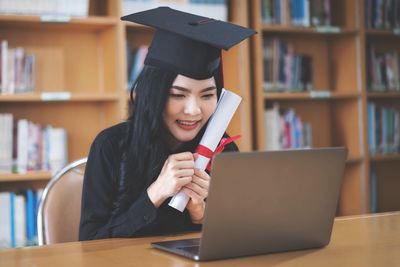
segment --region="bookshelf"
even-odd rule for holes
[[[346,146],[349,150],[349,155],[347,161],[338,209],[338,215],[360,214],[368,211],[368,196],[365,195],[367,178],[365,174],[366,156],[364,152],[364,142],[358,137],[364,133],[363,108],[363,87],[361,79],[362,69],[358,67],[361,59],[360,48],[360,35],[359,22],[355,19],[359,13],[357,1],[331,1],[331,22],[330,27],[303,27],[284,25],[266,24],[262,19],[261,1],[255,0],[251,2],[251,26],[260,33],[252,39],[253,80],[254,100],[254,114],[255,148],[261,150],[266,149],[266,126],[269,122],[264,119],[264,110],[273,103],[278,103],[281,110],[293,108],[301,119],[310,123],[312,130],[312,147]],[[269,38],[277,38],[284,43],[292,45],[294,53],[310,56],[312,60],[312,91],[294,92],[276,92],[264,91],[263,87],[264,77],[264,56],[263,51],[264,41]]]
[[[400,110],[400,84],[396,91],[388,86],[384,90],[372,91],[370,82],[371,68],[369,60],[370,54],[370,49],[371,44],[377,52],[384,53],[400,52],[399,18],[392,20],[391,25],[379,26],[367,22],[369,14],[368,4],[371,4],[369,0],[360,1],[360,26],[360,31],[363,41],[364,57],[365,55],[364,64],[362,70],[365,76],[364,80],[365,104],[366,108],[370,102],[381,108],[392,108],[399,112]],[[400,156],[399,151],[390,153],[386,153],[379,152],[375,154],[368,154],[370,147],[368,139],[372,134],[368,129],[364,131],[365,139],[367,170],[366,174],[369,179],[375,177],[376,203],[371,206],[376,206],[376,211],[387,211],[400,210],[400,197],[397,190],[400,185]],[[371,121],[368,117],[368,109],[364,119],[367,126]],[[380,7],[390,12],[389,2]],[[393,26],[393,21],[396,21],[397,26]],[[382,14],[386,18],[387,11]]]
[[[16,119],[25,118],[43,126],[50,124],[55,127],[62,127],[67,130],[68,142],[68,162],[87,155],[92,141],[102,129],[123,121],[127,118],[129,105],[129,95],[126,89],[127,74],[126,67],[126,41],[134,47],[145,44],[150,45],[154,30],[148,27],[120,21],[123,8],[123,0],[89,0],[89,16],[84,18],[70,18],[65,22],[43,21],[43,17],[36,15],[20,15],[0,14],[0,23],[1,39],[8,40],[9,47],[23,46],[27,52],[35,54],[37,59],[36,93],[0,95],[0,113],[12,113]],[[243,103],[233,119],[228,131],[235,135],[240,133],[244,136],[238,142],[242,150],[252,149],[251,102],[249,60],[249,41],[245,41],[228,52],[223,52],[225,83],[226,88],[240,94],[243,98]],[[27,189],[43,188],[51,177],[51,173],[38,171],[25,174],[0,174],[0,192]],[[229,20],[244,26],[248,25],[247,3],[240,1],[229,1]],[[247,71],[243,71],[241,65],[246,66]]]
[[[364,19],[366,1],[359,0],[345,1],[346,0],[330,1],[331,24],[326,32],[318,27],[299,27],[284,25],[267,24],[261,19],[262,3],[258,0],[253,0],[250,5],[251,19],[251,27],[261,33],[252,38],[253,83],[254,103],[253,111],[255,120],[254,127],[255,136],[254,145],[256,149],[265,149],[266,126],[269,122],[264,119],[264,109],[276,101],[282,110],[294,108],[302,119],[311,122],[313,147],[346,146],[349,150],[338,208],[338,216],[371,212],[370,170],[374,170],[376,177],[377,211],[400,210],[400,199],[397,188],[400,184],[400,158],[398,153],[391,154],[369,155],[368,130],[368,101],[374,101],[380,106],[400,109],[400,91],[372,92],[368,90],[368,58],[367,43],[373,43],[377,50],[382,52],[395,50],[399,52],[400,37],[398,29],[370,29],[365,26]],[[312,74],[313,92],[266,92],[263,87],[264,77],[264,43],[267,38],[278,38],[286,43],[292,44],[295,52],[311,56],[312,60]],[[311,5],[317,1],[310,0]]]
[[[38,15],[20,15],[0,14],[0,27],[3,39],[8,41],[9,47],[23,46],[27,52],[36,55],[36,89],[34,93],[29,93],[9,95],[0,95],[0,113],[12,113],[16,119],[24,118],[44,126],[50,124],[55,127],[61,127],[66,129],[68,134],[68,162],[87,155],[92,141],[99,131],[123,119],[124,117],[120,90],[123,78],[120,74],[122,67],[122,55],[117,52],[121,50],[123,40],[117,36],[123,26],[119,24],[118,1],[90,1],[89,17],[83,18],[71,18],[65,22],[43,21],[43,17]],[[26,174],[0,175],[0,191],[43,187],[51,177],[50,172],[35,172]]]

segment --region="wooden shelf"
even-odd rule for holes
[[[263,24],[261,28],[263,32],[279,33],[296,34],[304,34],[325,35],[348,35],[355,34],[359,31],[357,29],[343,28],[332,27],[330,28],[328,27],[324,32],[324,28],[310,27],[301,27],[289,26],[275,25],[271,25]],[[330,32],[329,29],[333,29]],[[334,31],[337,29],[339,31]]]
[[[115,93],[109,94],[82,93],[76,94],[72,93],[70,99],[52,100],[42,100],[41,94],[37,93],[24,93],[26,94],[4,95],[0,95],[0,102],[52,102],[56,101],[69,102],[104,102],[117,101],[119,96]]]
[[[53,177],[52,176],[51,172],[47,171],[39,171],[35,172],[29,172],[26,174],[0,174],[0,183],[9,182],[17,182],[34,181],[38,181],[49,180]]]
[[[41,30],[46,29],[57,29],[62,28],[62,29],[85,30],[99,30],[111,27],[117,25],[118,19],[114,17],[96,16],[91,16],[84,18],[77,18],[73,17],[71,18],[65,17],[67,18],[57,17],[61,21],[56,22],[57,18],[55,16],[53,21],[43,21],[47,18],[42,16],[36,15],[14,15],[0,14],[0,20],[1,26],[13,27],[36,28]]]
[[[370,157],[370,161],[372,162],[376,162],[393,161],[400,161],[400,154],[380,154],[378,155],[371,155]]]
[[[365,31],[367,35],[374,36],[386,36],[399,37],[400,39],[400,29],[366,29]]]
[[[400,98],[400,91],[396,92],[368,92],[367,95],[368,98]]]
[[[358,98],[360,97],[360,93],[354,93],[348,92],[350,93],[344,92],[345,93],[331,92],[327,92],[331,95],[328,96],[323,94],[318,94],[318,90],[316,94],[314,94],[310,92],[264,92],[262,97],[266,100],[308,100],[329,99],[349,99]]]

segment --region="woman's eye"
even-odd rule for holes
[[[183,98],[186,97],[182,94],[177,94],[171,93],[170,96],[176,98]]]
[[[215,94],[208,94],[201,96],[206,99],[212,98],[214,95]]]

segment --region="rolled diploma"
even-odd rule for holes
[[[205,132],[199,144],[204,146],[211,150],[211,151],[215,151],[217,146],[228,126],[232,118],[242,99],[241,97],[234,93],[228,90],[222,89],[221,95],[218,102],[215,110],[210,119]],[[168,205],[172,207],[182,212],[183,212],[190,198],[185,194],[179,191],[175,196],[174,195]],[[195,168],[205,170],[210,160],[209,158],[199,155],[195,162]]]

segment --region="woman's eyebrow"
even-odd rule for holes
[[[172,88],[182,91],[186,92],[190,92],[190,90],[186,88],[180,86],[174,85],[173,84]],[[201,93],[212,90],[216,90],[217,89],[216,86],[213,86],[203,89],[200,91]]]
[[[215,87],[217,86],[212,86],[201,90],[201,94],[203,92],[214,90],[218,89]]]
[[[172,85],[172,88],[182,91],[186,92],[190,92],[190,90],[186,88],[180,86],[174,85]]]

